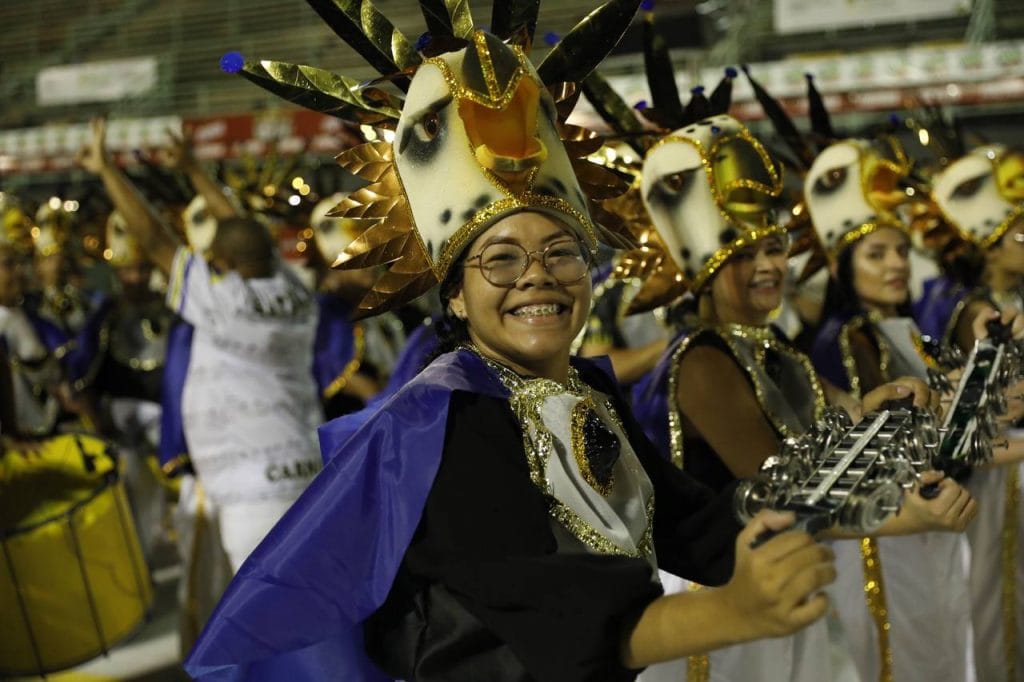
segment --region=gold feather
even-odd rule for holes
[[[425,293],[439,281],[419,236],[394,163],[394,153],[390,142],[375,141],[347,150],[338,156],[339,165],[371,183],[349,195],[331,212],[337,216],[369,224],[363,233],[340,254],[332,267],[347,269],[355,269],[374,266],[386,266],[387,270],[378,278],[371,290],[359,304],[359,317],[365,317],[397,307]]]
[[[651,310],[673,302],[686,292],[688,283],[668,253],[666,246],[651,222],[641,197],[638,176],[627,192],[613,200],[604,202],[606,208],[620,216],[634,240],[635,246],[619,255],[611,276],[618,279],[640,279],[642,286],[628,307],[627,315]]]
[[[360,81],[314,67],[270,60],[252,61],[246,60],[240,75],[283,99],[313,110],[357,123],[373,125],[398,120],[403,103],[401,99],[378,88],[365,88]]]

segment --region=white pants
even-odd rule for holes
[[[292,504],[294,500],[285,500],[272,499],[255,502],[241,502],[219,505],[219,523],[222,542],[232,567],[233,572],[237,573],[243,562],[262,540]]]
[[[709,681],[714,682],[827,682],[835,680],[857,679],[848,661],[835,659],[835,652],[830,645],[828,624],[822,619],[803,630],[787,637],[762,639],[716,650],[709,654]],[[681,659],[649,666],[638,678],[638,682],[685,682],[687,678],[687,659]],[[666,594],[687,591],[689,587],[686,581],[663,571],[659,573]]]

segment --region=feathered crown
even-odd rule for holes
[[[907,230],[897,210],[908,198],[904,187],[911,172],[911,164],[901,145],[894,136],[883,131],[871,138],[841,138],[833,128],[828,111],[811,74],[806,74],[808,104],[811,127],[809,134],[801,133],[781,105],[751,75],[745,67],[745,73],[760,104],[790,153],[789,165],[803,175],[803,203],[814,230],[813,252],[800,279],[805,279],[857,240],[882,227]]]
[[[5,192],[0,192],[0,232],[0,248],[10,249],[20,254],[30,253],[32,249],[32,242],[30,234],[32,224],[30,219],[12,194]]]
[[[53,206],[48,202],[39,205],[35,217],[35,224],[30,231],[36,253],[40,256],[48,256],[65,251],[70,241],[71,236],[72,218],[71,212],[64,209],[63,204],[54,202]]]
[[[394,142],[374,141],[343,152],[338,158],[341,165],[370,183],[342,200],[333,213],[367,226],[334,262],[336,267],[355,268],[384,265],[388,268],[359,306],[362,315],[381,312],[415,298],[442,281],[455,259],[474,237],[505,215],[526,209],[550,213],[576,231],[592,248],[599,237],[617,248],[633,244],[620,223],[596,203],[621,193],[626,185],[618,175],[585,159],[602,145],[594,133],[563,124],[578,94],[571,84],[583,80],[623,36],[640,0],[608,0],[566,35],[535,70],[525,55],[537,23],[539,0],[494,1],[490,34],[475,29],[467,0],[420,0],[429,33],[414,45],[368,0],[307,0],[336,33],[384,76],[367,83],[312,67],[272,61],[247,61],[235,52],[225,56],[222,65],[290,101],[349,121],[394,129]],[[455,191],[439,191],[442,182]]]
[[[999,145],[985,145],[975,149],[954,162],[934,177],[932,195],[948,222],[956,229],[961,237],[984,248],[990,247],[1000,240],[1010,227],[1024,217],[1024,152]]]
[[[766,150],[742,124],[726,115],[731,102],[732,81],[738,73],[730,67],[708,98],[703,87],[695,87],[684,106],[675,83],[675,73],[665,42],[655,26],[652,3],[644,4],[644,50],[646,75],[652,99],[649,106],[629,107],[595,72],[584,83],[584,93],[607,123],[645,156],[641,176],[634,189],[630,225],[641,246],[622,255],[614,275],[640,277],[645,283],[629,308],[633,313],[670,303],[689,289],[700,289],[737,248],[772,234],[785,234],[785,230],[774,223],[772,209],[782,189],[779,175]],[[647,124],[635,116],[635,109]]]

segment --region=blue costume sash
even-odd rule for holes
[[[22,308],[41,342],[47,349],[51,355],[63,355],[63,349],[70,339],[68,333],[55,323],[39,314],[35,309],[27,305]]]
[[[182,320],[178,320],[168,333],[167,350],[161,385],[161,425],[158,458],[163,471],[170,476],[179,475],[188,465],[188,448],[183,429],[182,396],[190,360],[192,339],[194,331],[193,326]]]
[[[113,308],[113,300],[98,292],[91,295],[88,300],[88,314],[82,328],[76,334],[40,312],[41,301],[35,298],[29,298],[23,309],[41,341],[51,354],[58,359],[67,379],[79,390],[89,383],[98,369],[105,346],[102,335],[106,320]]]
[[[391,375],[386,386],[370,400],[367,406],[370,409],[376,409],[418,375],[427,364],[427,360],[435,350],[438,343],[437,330],[436,325],[441,317],[435,316],[428,322],[418,327],[410,334],[397,359]]]
[[[84,325],[75,336],[63,361],[68,378],[72,381],[78,391],[92,383],[106,352],[108,341],[106,337],[108,320],[116,305],[115,299],[108,297],[99,298],[94,311],[88,316]]]
[[[844,348],[844,329],[857,315],[848,314],[839,316],[831,316],[820,326],[812,348],[811,357],[814,366],[819,375],[841,390],[847,392],[852,392],[852,382],[846,363],[852,361],[848,348]]]
[[[667,459],[671,459],[671,452],[668,395],[668,384],[672,372],[673,358],[682,343],[686,341],[692,332],[688,329],[684,329],[671,341],[654,368],[637,382],[632,389],[632,405],[634,416],[643,428],[646,435],[657,448],[658,453]]]
[[[331,397],[325,394],[338,377],[342,375],[356,354],[355,326],[351,319],[352,306],[337,296],[326,294],[317,294],[319,317],[315,338],[313,372],[321,398]]]
[[[922,334],[928,336],[937,341],[944,339],[949,323],[958,304],[970,293],[969,289],[944,276],[940,276],[927,280],[924,284],[923,297],[913,304],[913,316]]]

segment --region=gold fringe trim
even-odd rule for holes
[[[867,222],[845,233],[839,237],[834,245],[829,249],[828,254],[833,263],[837,261],[841,253],[848,247],[862,238],[882,228],[891,228],[906,234],[906,228],[901,224],[897,222],[883,218],[876,222]]]
[[[1004,507],[1004,516],[1002,546],[1002,558],[1003,580],[1002,591],[1003,627],[1007,680],[1017,680],[1017,653],[1018,641],[1016,605],[1017,536],[1019,529],[1020,490],[1018,465],[1009,468],[1007,479],[1007,495]]]
[[[865,328],[878,343],[879,357],[879,370],[886,381],[890,380],[889,374],[890,356],[888,345],[880,337],[874,326],[879,321],[869,314],[865,316],[861,315],[852,318],[841,327],[838,338],[842,362],[850,387],[849,393],[858,401],[862,399],[862,390],[859,374],[850,341],[850,335],[854,330]]]
[[[699,329],[680,341],[677,349],[673,351],[669,366],[667,384],[667,395],[668,417],[670,449],[670,462],[682,471],[685,463],[683,424],[682,413],[677,400],[679,368],[684,355],[693,340],[699,333]]]
[[[864,586],[866,605],[875,622],[878,638],[880,661],[879,682],[893,682],[892,666],[893,660],[890,642],[890,633],[891,625],[888,619],[888,612],[879,550],[876,539],[871,538],[861,538],[861,549],[864,577]]]
[[[687,657],[687,669],[686,682],[709,682],[710,678],[710,659],[708,654],[695,654]],[[701,590],[702,586],[696,583],[690,582],[688,586],[688,591],[693,592]]]
[[[365,353],[365,330],[362,324],[356,323],[353,328],[354,344],[354,350],[353,357],[346,365],[339,374],[328,386],[323,389],[322,393],[323,399],[331,399],[346,387],[351,378],[358,370],[361,366]]]

